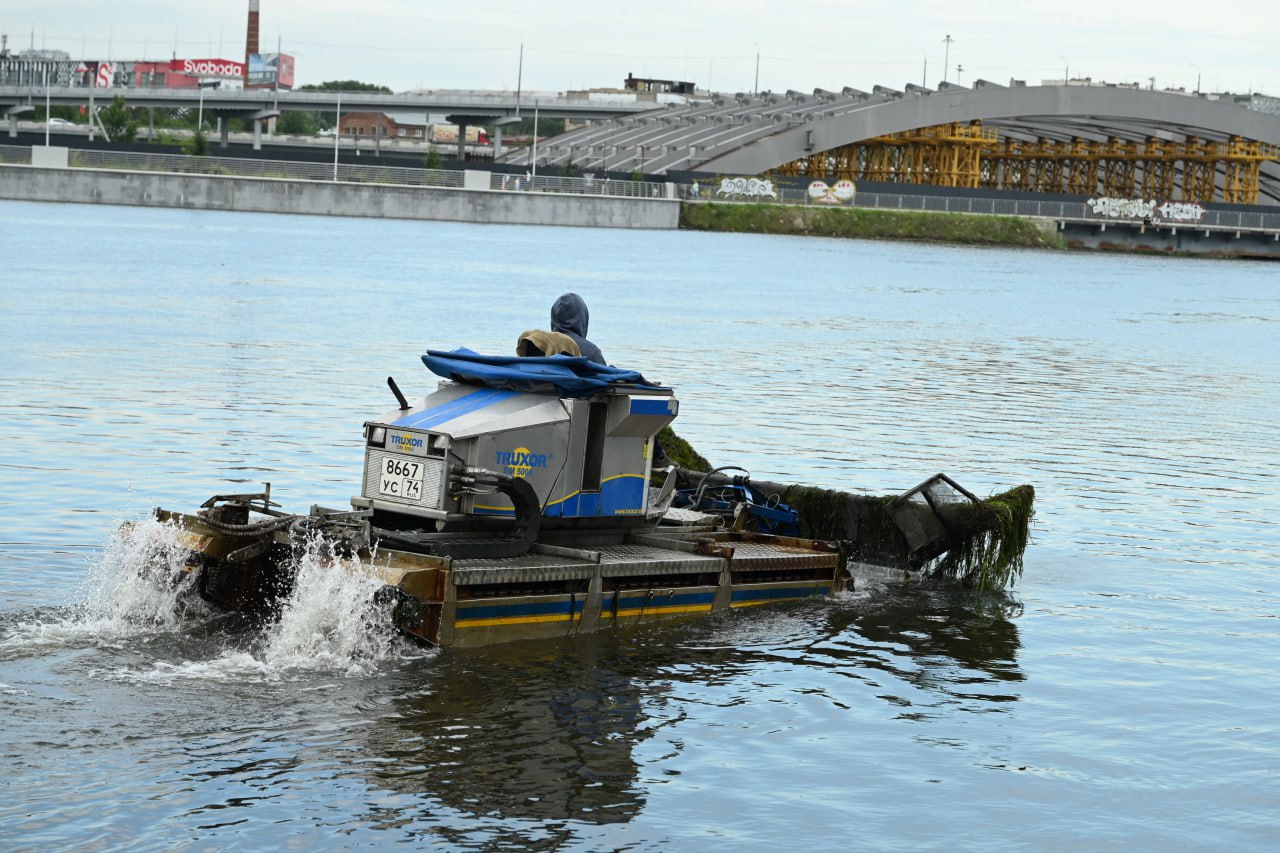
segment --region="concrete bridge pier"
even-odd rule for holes
[[[498,120],[498,116],[453,115],[449,115],[445,118],[452,124],[458,127],[458,135],[456,155],[459,161],[465,161],[467,130],[471,124],[493,123]]]
[[[260,152],[261,148],[262,126],[264,121],[269,120],[273,120],[281,114],[278,110],[270,109],[264,109],[253,113],[250,117],[253,124],[253,150]]]
[[[29,105],[16,105],[8,108],[5,113],[8,121],[8,134],[10,138],[16,138],[18,129],[18,116],[27,112],[33,111],[33,107]]]
[[[494,158],[495,162],[499,160],[503,153],[503,129],[505,125],[519,122],[521,120],[513,116],[504,118],[497,118],[493,121],[494,129],[493,146],[494,144]]]

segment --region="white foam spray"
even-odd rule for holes
[[[276,617],[262,627],[262,633],[248,649],[226,650],[212,659],[174,664],[159,661],[146,671],[121,674],[125,679],[158,683],[181,680],[281,681],[311,678],[318,675],[362,676],[372,674],[389,663],[418,658],[432,654],[401,637],[388,616],[386,606],[378,601],[378,592],[386,586],[360,563],[335,554],[331,543],[313,535],[299,551],[293,593],[281,603]]]
[[[299,565],[293,594],[283,606],[266,639],[264,658],[276,666],[288,669],[328,669],[354,674],[368,673],[381,662],[405,653],[406,647],[388,616],[386,607],[377,600],[378,592],[386,585],[370,575],[362,564],[336,556],[330,543],[314,537],[309,540]]]
[[[193,615],[203,615],[209,612],[195,591],[196,573],[184,571],[190,548],[181,540],[182,532],[176,525],[149,518],[123,525],[110,537],[100,560],[90,568],[84,587],[84,599],[79,608],[80,621],[102,636],[130,636],[138,633],[177,630]]]
[[[0,651],[10,655],[30,653],[45,647],[122,643],[133,637],[178,629],[185,621],[209,612],[194,590],[194,576],[182,571],[188,551],[181,543],[179,529],[151,518],[123,525],[112,534],[81,585],[79,602],[14,620],[0,641]]]
[[[299,551],[293,594],[280,603],[277,615],[254,629],[254,634],[237,638],[236,648],[216,647],[205,660],[155,661],[140,670],[135,667],[100,671],[114,680],[166,683],[176,680],[274,681],[323,675],[356,676],[371,674],[387,663],[432,655],[399,635],[377,593],[385,586],[360,563],[336,555],[330,543],[312,536]],[[184,571],[189,552],[179,527],[150,518],[125,524],[112,534],[98,559],[91,564],[80,589],[80,602],[11,621],[0,638],[0,658],[22,657],[51,648],[93,645],[123,647],[164,634],[188,632],[218,613],[196,593],[196,573]]]

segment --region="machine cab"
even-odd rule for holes
[[[544,522],[582,523],[591,520],[613,524],[629,519],[644,523],[651,509],[649,484],[655,435],[678,415],[678,401],[670,389],[645,383],[639,374],[602,366],[578,357],[512,358],[453,353],[427,353],[423,361],[448,380],[414,407],[395,410],[365,424],[366,452],[362,492],[351,500],[355,508],[446,522],[515,515],[512,501],[502,492],[464,487],[467,472],[480,470],[526,481],[536,494]]]

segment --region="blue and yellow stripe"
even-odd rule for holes
[[[644,508],[647,484],[646,477],[642,474],[623,473],[602,480],[600,493],[576,491],[564,497],[547,503],[541,511],[544,516],[569,518],[639,514]],[[493,515],[512,515],[515,511],[510,507],[478,504],[472,505],[475,512]]]
[[[565,596],[546,601],[524,601],[505,603],[482,604],[458,603],[454,624],[456,628],[468,628],[560,622],[571,622],[581,617],[586,598],[572,598]]]
[[[644,594],[622,595],[617,600],[617,618],[631,618],[646,615],[669,615],[689,613],[705,613],[711,611],[716,593],[714,589],[691,592],[677,593],[670,596],[663,594],[648,597]],[[614,618],[614,604],[611,597],[606,596],[603,602],[600,615],[602,619]]]
[[[797,586],[765,588],[761,589],[745,588],[734,589],[731,594],[730,606],[734,608],[756,606],[781,601],[828,595],[830,591],[830,583],[823,582],[818,584],[808,584]]]

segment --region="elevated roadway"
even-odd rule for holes
[[[108,103],[116,96],[124,97],[129,107],[194,108],[203,103],[204,109],[239,114],[250,114],[261,111],[378,111],[444,114],[488,120],[532,116],[536,108],[542,116],[582,120],[611,118],[665,108],[665,104],[620,96],[609,98],[590,97],[586,93],[441,90],[420,90],[394,94],[359,92],[294,91],[262,89],[242,90],[207,89],[201,94],[200,90],[120,87],[110,88],[52,88],[0,86],[0,110],[7,112],[15,107],[44,105],[46,98],[55,106],[80,106],[92,99],[99,103]]]
[[[7,117],[9,137],[17,137],[17,120],[42,105],[71,106],[109,103],[118,95],[132,108],[198,108],[219,118],[221,145],[226,147],[228,129],[222,117],[235,117],[254,120],[254,149],[261,148],[261,120],[273,118],[285,111],[351,112],[403,112],[446,115],[449,121],[463,128],[458,144],[460,158],[467,124],[503,124],[536,113],[542,116],[579,120],[600,120],[665,108],[665,104],[628,95],[597,97],[587,93],[444,90],[417,90],[396,94],[360,92],[296,91],[266,89],[234,90],[212,89],[203,90],[123,87],[107,88],[0,86],[0,115]]]

